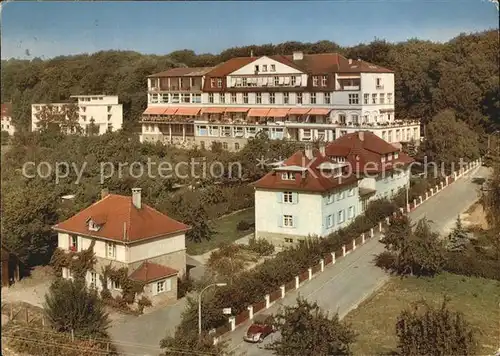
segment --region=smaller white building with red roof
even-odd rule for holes
[[[94,243],[93,249],[97,262],[92,271],[88,272],[86,277],[88,286],[95,288],[99,291],[103,289],[100,276],[104,267],[110,265],[116,269],[123,267],[128,268],[130,279],[145,282],[144,294],[150,297],[158,296],[164,299],[177,299],[177,278],[186,272],[185,233],[189,230],[189,226],[175,220],[141,202],[141,188],[133,188],[131,196],[124,196],[103,192],[100,200],[66,220],[57,224],[53,228],[58,234],[58,247],[63,250],[76,252],[88,249]],[[108,290],[113,291],[121,291],[120,287],[108,281]],[[64,278],[72,278],[71,271],[64,267],[62,273]]]
[[[390,198],[408,186],[410,177],[410,164],[414,160],[398,148],[384,141],[372,132],[361,131],[346,135],[318,149],[307,148],[297,152],[255,183],[255,204],[256,238],[265,238],[278,245],[292,243],[310,236],[325,237],[337,230],[345,227],[353,221],[355,217],[363,213],[369,201],[380,198]]]

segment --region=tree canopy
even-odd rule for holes
[[[176,51],[166,55],[145,55],[131,51],[108,51],[70,56],[62,56],[47,60],[36,58],[32,60],[2,60],[1,77],[2,102],[13,102],[13,117],[18,127],[29,127],[32,103],[68,101],[70,95],[76,95],[104,93],[118,95],[124,110],[124,125],[127,130],[134,129],[147,101],[146,77],[151,74],[180,66],[212,66],[238,56],[261,55],[290,54],[298,50],[308,53],[337,52],[349,58],[359,58],[395,70],[395,83],[396,109],[400,118],[416,118],[428,121],[437,113],[448,108],[456,110],[458,119],[466,121],[471,127],[480,126],[486,128],[500,127],[500,93],[498,80],[499,74],[499,44],[496,30],[467,35],[463,34],[446,43],[436,43],[414,39],[394,44],[378,39],[368,44],[362,44],[352,47],[342,47],[331,41],[326,40],[313,43],[288,42],[277,44],[254,45],[229,48],[218,54],[197,54],[188,49]]]
[[[340,321],[337,314],[332,317],[320,309],[317,303],[312,303],[298,297],[296,306],[285,306],[283,310],[275,316],[277,330],[281,332],[281,338],[268,347],[273,350],[275,355],[285,356],[292,355],[314,356],[319,355],[351,355],[352,353],[350,348],[355,339],[356,335],[350,326]]]
[[[474,334],[470,325],[464,318],[463,314],[449,310],[446,298],[440,307],[436,308],[423,301],[413,304],[411,308],[403,310],[399,316],[396,325],[396,331],[398,338],[398,347],[401,355],[410,356],[415,356],[426,355],[433,356],[456,355],[474,355],[476,348],[476,342]]]

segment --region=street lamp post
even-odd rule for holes
[[[201,311],[201,307],[202,295],[204,291],[211,287],[222,287],[227,285],[227,283],[215,283],[207,286],[201,291],[198,297],[198,327],[199,335],[201,335],[202,328],[201,326],[202,316]]]

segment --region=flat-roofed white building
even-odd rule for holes
[[[77,100],[65,103],[42,103],[32,104],[32,131],[36,131],[40,129],[43,121],[49,118],[54,118],[57,124],[62,124],[64,120],[69,121],[72,116],[78,123],[84,134],[94,130],[93,134],[101,135],[109,131],[113,132],[121,129],[123,124],[123,110],[122,105],[118,101],[118,96],[102,95],[76,95],[69,97]]]

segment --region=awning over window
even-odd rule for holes
[[[152,115],[160,115],[164,114],[164,113],[167,109],[167,107],[148,107],[144,112],[143,114]]]
[[[308,115],[328,115],[331,110],[332,109],[318,108],[312,108],[308,113]]]
[[[217,114],[221,114],[225,112],[226,108],[222,107],[210,107],[201,109],[202,114],[206,113]]]
[[[269,114],[268,112],[267,116],[272,117],[286,117],[288,114],[289,110],[288,108],[284,109],[278,108],[280,109],[270,109]]]
[[[306,108],[301,108],[295,107],[297,108],[291,108],[288,113],[290,116],[290,114],[295,115],[303,115],[307,113],[310,109]]]
[[[178,108],[174,107],[170,107],[168,108],[167,108],[165,112],[162,114],[167,115],[172,115],[176,113],[174,112],[176,112]]]
[[[240,112],[243,113],[248,111],[250,109],[247,107],[230,107],[225,109],[225,112],[240,113]]]
[[[270,110],[269,108],[258,108],[253,109],[250,109],[248,113],[248,116],[255,117],[267,117]]]
[[[196,115],[200,112],[200,108],[198,107],[192,107],[194,108],[188,107],[181,107],[183,108],[178,108],[176,112],[175,111],[175,115],[184,116],[192,116]]]

